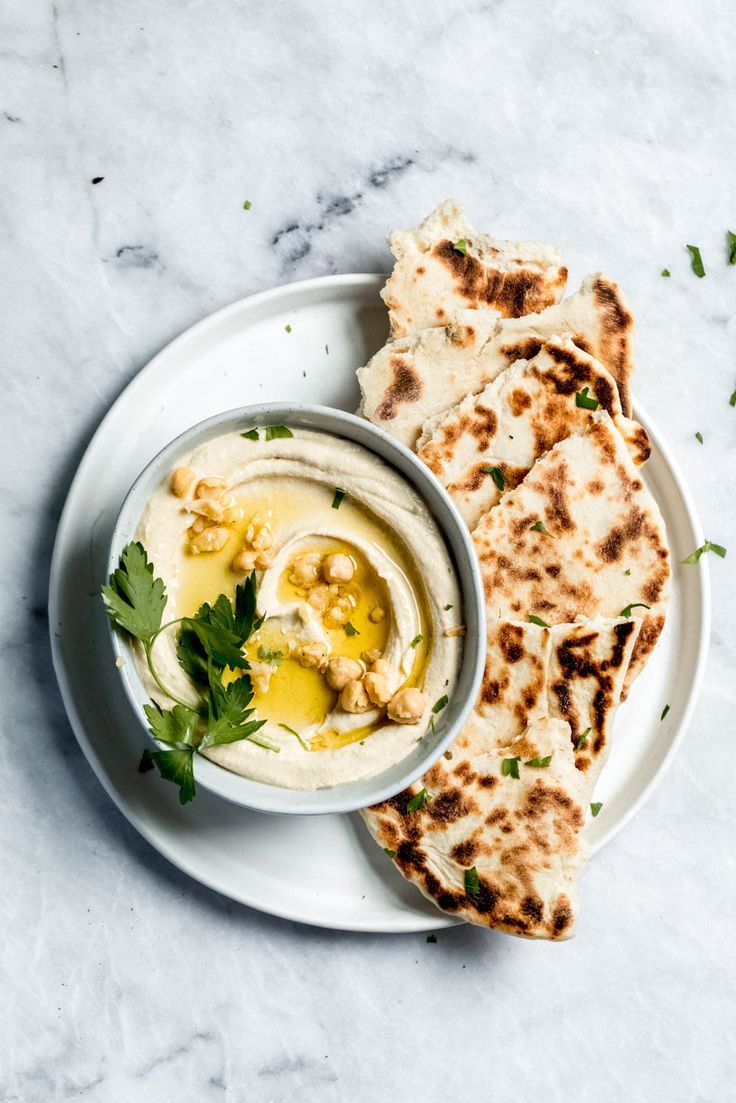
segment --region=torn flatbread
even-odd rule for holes
[[[518,486],[539,456],[576,431],[584,431],[590,419],[590,410],[577,402],[576,395],[587,388],[586,397],[596,401],[607,411],[626,441],[635,464],[640,465],[647,460],[650,450],[647,433],[639,424],[623,416],[616,382],[599,361],[579,349],[571,338],[550,338],[531,360],[519,360],[500,374],[478,394],[469,396],[445,413],[426,421],[417,444],[417,455],[447,488],[469,527],[473,529],[483,514],[497,502],[504,490]]]
[[[514,319],[498,319],[492,311],[462,311],[444,327],[427,329],[413,336],[388,343],[357,373],[362,395],[359,413],[413,449],[425,421],[482,389],[515,361],[534,358],[548,338],[568,334],[579,348],[596,358],[616,379],[624,415],[631,416],[630,381],[633,368],[632,347],[633,321],[618,286],[601,274],[586,277],[577,293],[540,313]]]
[[[416,229],[393,232],[388,242],[396,261],[393,272],[381,294],[389,310],[392,338],[401,337],[429,327],[444,325],[458,309],[492,309],[502,317],[517,317],[539,311],[561,299],[567,277],[558,249],[546,243],[497,240],[474,229],[457,200],[449,199],[441,203]]]
[[[472,535],[483,576],[488,620],[523,619],[532,614],[550,625],[572,621],[577,617],[637,615],[643,622],[628,672],[624,694],[647,660],[663,627],[669,595],[669,554],[664,523],[657,505],[633,463],[623,439],[606,412],[593,412],[587,432],[565,438],[537,461],[521,483],[507,494],[482,518]],[[541,522],[546,532],[531,528]]]
[[[588,852],[580,833],[592,791],[609,747],[614,714],[641,622],[636,618],[597,619],[545,629],[528,623],[500,622],[490,625],[485,674],[477,707],[448,752],[412,788],[362,813],[376,842],[391,853],[399,870],[440,908],[473,923],[528,937],[558,939],[571,936],[577,912],[576,882]],[[425,788],[431,797],[420,810],[409,811],[409,802]],[[476,869],[479,891],[469,891],[465,871]],[[514,771],[504,774],[503,759],[517,759]]]

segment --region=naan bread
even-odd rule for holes
[[[506,490],[520,483],[539,456],[570,434],[586,430],[591,411],[576,404],[576,393],[587,387],[589,396],[608,412],[626,442],[637,466],[649,457],[649,439],[643,427],[623,416],[617,386],[609,372],[596,359],[581,351],[570,338],[555,337],[547,341],[533,359],[517,361],[477,394],[469,396],[454,407],[426,422],[417,444],[417,454],[448,490],[470,528],[498,501],[502,493],[486,469],[494,466],[501,470]]]
[[[610,728],[641,621],[619,619],[599,619],[545,629],[526,623],[503,622],[491,625],[483,688],[476,710],[446,755],[414,786],[395,797],[363,812],[366,824],[379,845],[393,853],[398,870],[440,908],[474,923],[528,937],[562,939],[572,935],[577,911],[576,883],[588,852],[580,836],[589,799],[610,741]],[[419,811],[408,811],[408,802],[425,787],[432,797]],[[519,778],[503,774],[503,760],[517,757]],[[476,867],[479,892],[467,890],[465,871]],[[527,766],[528,761],[549,757],[549,766]],[[575,750],[585,729],[590,729],[581,749]],[[560,715],[569,716],[579,730],[574,731]]]
[[[643,623],[628,673],[623,694],[642,668],[663,627],[669,594],[669,555],[664,523],[657,505],[634,466],[623,439],[606,412],[593,412],[588,431],[565,438],[537,461],[519,486],[505,494],[474,529],[473,540],[483,574],[488,620],[522,619],[532,613],[551,625],[571,621],[578,616],[618,616],[624,608],[634,604]],[[539,520],[545,525],[546,533],[531,529]]]
[[[393,232],[388,242],[397,263],[381,295],[389,310],[392,337],[402,337],[428,327],[444,325],[455,311],[465,308],[492,309],[503,317],[515,317],[536,312],[560,300],[568,276],[557,248],[543,243],[502,241],[481,233],[471,225],[457,200],[448,199],[437,207],[415,230]],[[453,248],[461,239],[465,244],[466,253]]]
[[[461,311],[444,327],[427,329],[413,336],[387,343],[357,374],[363,396],[359,413],[413,449],[425,421],[482,389],[515,361],[534,357],[548,338],[568,334],[579,348],[596,358],[617,381],[623,414],[630,416],[630,380],[633,369],[632,350],[633,321],[618,286],[601,274],[587,277],[576,294],[538,313],[519,318],[499,318],[490,310]]]

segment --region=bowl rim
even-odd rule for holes
[[[456,689],[431,740],[423,736],[424,753],[416,756],[411,753],[375,775],[329,787],[305,790],[267,784],[235,773],[197,753],[193,758],[195,781],[205,789],[240,806],[260,812],[293,815],[314,815],[352,812],[386,800],[409,786],[439,759],[461,729],[478,696],[485,663],[486,621],[482,577],[468,528],[446,490],[415,454],[384,430],[355,414],[320,404],[281,402],[253,404],[228,409],[192,425],[167,443],[142,469],[126,494],[113,526],[107,557],[107,576],[117,567],[121,550],[133,538],[142,513],[162,474],[174,464],[176,458],[202,443],[233,431],[232,423],[255,425],[279,424],[326,433],[362,446],[394,469],[417,493],[439,529],[457,573],[467,628]],[[134,659],[132,642],[106,617],[114,658],[126,660],[117,666],[124,691],[147,740],[160,747],[149,732],[142,704],[150,701]],[[411,758],[414,765],[401,771],[401,763]]]

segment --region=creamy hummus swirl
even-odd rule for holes
[[[380,582],[388,608],[382,655],[389,665],[392,692],[411,680],[422,690],[427,705],[418,724],[391,723],[381,707],[354,714],[343,709],[337,700],[324,717],[300,725],[300,740],[270,717],[261,733],[280,748],[275,754],[246,740],[206,750],[207,757],[229,770],[260,781],[289,788],[314,789],[372,776],[406,756],[430,724],[432,704],[454,690],[462,652],[462,637],[445,633],[463,622],[461,601],[455,570],[438,527],[417,494],[396,471],[364,447],[321,433],[295,429],[293,437],[251,440],[232,432],[203,444],[179,461],[201,476],[222,478],[229,493],[247,510],[250,502],[269,505],[273,545],[270,565],[258,573],[258,611],[267,616],[264,628],[279,632],[296,644],[318,641],[332,654],[343,653],[349,643],[357,655],[360,641],[326,628],[319,610],[296,592],[284,592],[283,581],[295,559],[306,549],[335,545],[352,548]],[[172,494],[167,481],[152,495],[136,532],[168,589],[167,621],[193,612],[187,579],[192,558],[186,546],[195,502]],[[174,630],[161,635],[154,649],[155,664],[165,684],[179,696],[196,701],[197,693],[176,659]],[[307,750],[309,741],[325,730],[348,737],[356,731],[355,741]],[[156,687],[139,656],[138,666],[151,697],[165,708],[172,704]],[[241,577],[231,572],[203,599],[214,601],[221,591],[231,595]],[[413,643],[423,631],[430,636],[420,663]],[[336,487],[346,492],[341,508],[331,508]],[[268,714],[268,693],[261,695],[260,717]],[[222,552],[230,562],[234,548]]]

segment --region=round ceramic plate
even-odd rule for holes
[[[195,423],[218,412],[251,403],[282,400],[329,405],[353,411],[360,400],[354,372],[383,344],[387,334],[387,313],[378,295],[384,279],[375,275],[347,275],[297,283],[248,298],[209,317],[179,337],[148,364],[121,395],[99,427],[77,471],[59,524],[50,579],[50,623],[53,658],[67,712],[83,751],[106,790],[132,824],[161,853],[194,878],[233,899],[282,917],[332,928],[393,932],[430,930],[457,922],[438,911],[404,880],[369,837],[358,814],[317,817],[280,817],[250,812],[201,790],[192,804],[180,808],[175,787],[136,771],[144,741],[115,667],[99,593],[113,524],[125,495],[140,471],[167,442]],[[640,408],[634,411],[651,436],[653,452],[643,474],[665,517],[674,565],[673,596],[665,629],[650,662],[617,715],[615,744],[595,794],[604,809],[585,829],[594,850],[604,845],[639,807],[662,772],[688,722],[705,663],[709,630],[708,566],[680,567],[680,560],[703,542],[701,527],[682,476],[659,433]]]

